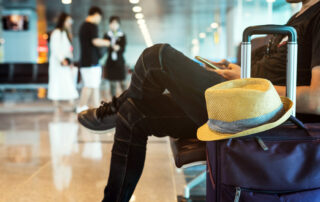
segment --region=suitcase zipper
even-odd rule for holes
[[[236,187],[236,191],[235,195],[234,202],[239,202],[241,193],[241,188],[240,187]]]
[[[257,138],[257,137],[259,138],[262,140],[267,141],[279,141],[283,140],[296,141],[294,140],[306,141],[319,140],[320,142],[320,138],[318,137],[311,137],[307,138],[303,137],[299,138],[298,136],[298,138],[282,137],[260,137],[256,136],[256,137],[252,137],[243,138],[243,140],[251,140],[253,138]]]
[[[293,193],[297,192],[304,191],[319,189],[320,187],[318,188],[309,189],[303,190],[294,190],[278,191],[262,190],[252,189],[240,187],[236,187],[236,191],[235,200],[238,196],[240,199],[240,194],[242,191],[249,192],[261,193],[268,194],[278,194]],[[236,202],[236,200],[234,201]]]
[[[255,137],[256,140],[262,149],[265,151],[269,150],[269,149],[261,138],[257,136],[258,137]]]
[[[219,145],[220,144],[216,143],[216,163],[217,161],[216,166],[216,198],[217,200],[215,201],[220,202],[220,186],[219,188],[220,184],[219,179],[220,172],[219,165],[220,163],[218,158],[219,156]]]

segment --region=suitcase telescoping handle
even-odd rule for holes
[[[252,26],[245,29],[243,33],[243,40],[241,44],[241,78],[249,78],[251,73],[251,36],[259,34],[282,34],[288,36],[287,71],[286,80],[286,96],[292,100],[294,104],[292,114],[292,116],[295,116],[295,112],[296,110],[295,106],[296,100],[296,93],[297,71],[297,34],[295,28],[290,26],[276,25],[263,25],[261,26]]]

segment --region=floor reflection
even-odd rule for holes
[[[107,182],[114,135],[114,129],[103,135],[97,135],[90,133],[77,123],[77,118],[75,113],[64,112],[60,113],[42,113],[24,113],[0,114],[0,202],[39,202],[37,201],[53,202],[57,201],[62,202],[88,202],[100,201],[103,197],[103,191]],[[176,201],[177,192],[173,178],[174,165],[171,158],[171,153],[167,139],[160,139],[151,137],[148,144],[146,162],[143,174],[135,191],[132,201],[145,202],[172,202]]]
[[[72,175],[72,168],[70,164],[70,159],[71,155],[78,152],[79,148],[78,143],[77,145],[78,124],[72,121],[67,122],[63,122],[59,114],[55,114],[54,121],[50,122],[48,126],[49,132],[51,153],[52,165],[52,171],[53,181],[56,188],[61,191],[69,187],[71,181]]]
[[[100,142],[90,142],[88,143],[84,143],[84,146],[82,154],[83,157],[86,158],[98,160],[102,159],[102,146]],[[96,139],[98,139],[97,137]]]

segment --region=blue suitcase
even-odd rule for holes
[[[212,202],[320,202],[320,123],[308,124],[304,124],[295,118],[295,110],[289,120],[283,124],[273,129],[249,136],[226,140],[207,142],[207,160],[208,164],[207,185],[207,201]],[[243,35],[241,63],[242,68],[241,73],[242,78],[246,78],[250,77],[251,46],[250,41],[251,34],[285,34],[289,36],[288,51],[287,78],[287,96],[295,103],[296,92],[297,54],[297,39],[295,29],[287,26],[271,25],[261,26],[250,27],[245,30]]]

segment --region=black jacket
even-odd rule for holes
[[[113,48],[110,46],[107,51],[108,51],[108,56],[104,69],[103,77],[109,80],[124,80],[126,76],[125,60],[123,56],[123,55],[125,51],[126,42],[126,38],[124,34],[122,33],[117,39],[115,43],[116,44],[120,46],[120,49],[116,54],[117,59],[115,61],[112,57]],[[104,38],[107,39],[111,41],[111,39],[110,32],[109,32],[105,34]]]

